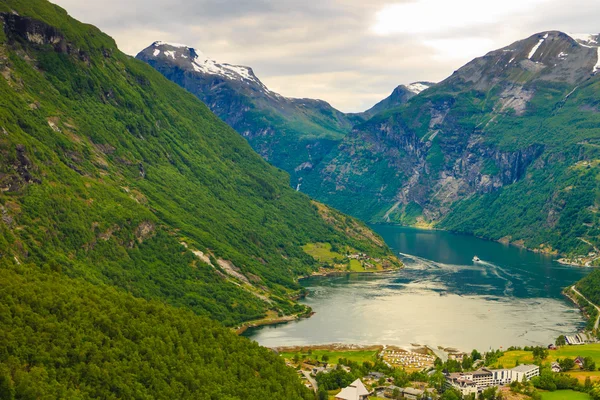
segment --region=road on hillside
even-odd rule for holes
[[[574,284],[571,288],[576,294],[580,296],[589,303],[591,304],[597,309],[598,313],[594,326],[594,330],[597,330],[599,326],[600,320],[600,307],[596,305],[579,292],[576,288]]]
[[[318,386],[316,381],[311,376],[309,371],[304,371],[303,369],[302,373],[311,384],[315,393],[318,391]]]

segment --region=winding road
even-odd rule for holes
[[[600,320],[600,307],[596,305],[579,292],[576,288],[574,284],[571,288],[574,292],[585,300],[596,308],[598,312],[598,315],[595,322],[594,326],[594,330],[597,330],[599,326]]]

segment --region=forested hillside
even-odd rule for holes
[[[307,197],[290,189],[288,175],[264,162],[239,135],[211,113],[205,105],[147,65],[120,53],[113,40],[92,26],[76,22],[62,9],[43,0],[0,0],[0,264],[3,280],[3,335],[0,339],[0,362],[6,382],[35,392],[37,385],[72,398],[104,397],[93,390],[125,390],[131,381],[137,398],[178,398],[173,393],[204,399],[202,390],[219,393],[201,377],[211,369],[233,383],[214,398],[262,398],[251,393],[240,396],[241,387],[264,371],[264,379],[280,382],[259,388],[266,398],[277,398],[279,392],[302,394],[299,383],[281,371],[283,364],[204,317],[232,326],[270,314],[279,315],[307,312],[294,299],[301,290],[296,278],[314,271],[320,264],[302,249],[308,243],[323,242],[385,258],[399,265],[382,241],[361,223],[334,212],[325,213]],[[178,368],[186,360],[199,365],[180,371],[178,378],[159,376],[161,368]],[[198,330],[186,345],[176,346],[173,330]],[[152,355],[144,354],[153,345],[142,338],[159,337],[165,331],[164,347]],[[24,337],[47,351],[33,354]],[[213,341],[214,355],[203,353],[203,342]],[[145,368],[155,377],[127,376]],[[75,332],[72,342],[59,332],[62,328]],[[105,363],[114,363],[115,373],[106,377]],[[107,339],[126,340],[125,350]],[[78,353],[79,361],[63,354]],[[77,363],[87,364],[88,372],[81,370]],[[24,394],[18,398],[38,398]]]
[[[119,290],[101,285],[93,285],[80,279],[70,279],[59,273],[40,271],[33,264],[12,269],[3,269],[0,278],[0,323],[2,330],[0,340],[0,399],[6,399],[212,399],[313,399],[313,394],[300,383],[294,371],[290,369],[271,351],[247,340],[242,339],[213,321],[158,302],[138,299]]]

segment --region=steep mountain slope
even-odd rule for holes
[[[489,238],[514,242],[533,248],[566,253],[586,253],[593,249],[587,242],[598,243],[598,171],[600,128],[597,97],[600,90],[598,36],[575,37],[553,31],[540,33],[473,60],[445,80],[411,99],[405,105],[378,114],[365,123],[357,126],[305,181],[303,190],[328,204],[366,220],[435,226]]]
[[[292,187],[296,187],[304,174],[312,169],[352,128],[353,118],[338,111],[325,102],[320,100],[287,98],[271,91],[258,79],[249,67],[217,63],[198,51],[187,46],[162,42],[156,42],[139,53],[136,58],[147,62],[166,77],[189,91],[203,101],[211,110],[248,140],[252,147],[270,163],[291,173]]]
[[[141,390],[133,398],[204,398],[203,388],[216,392],[219,385],[206,384],[205,380],[220,382],[209,373],[237,379],[220,389],[215,398],[288,398],[301,398],[305,393],[294,374],[285,373],[282,362],[205,318],[210,317],[230,326],[261,317],[306,312],[294,299],[301,290],[296,277],[316,271],[320,264],[302,249],[310,243],[324,243],[365,252],[397,262],[380,239],[361,223],[312,201],[289,187],[289,176],[268,164],[237,134],[194,97],[145,64],[120,53],[113,40],[94,27],[74,21],[62,9],[42,0],[1,0],[0,5],[0,262],[3,280],[1,316],[4,334],[0,340],[0,387],[16,384],[17,392],[45,382],[53,386],[50,397],[120,397],[113,387]],[[162,368],[178,368],[184,359],[198,366],[168,377],[158,377]],[[115,361],[125,375],[118,377],[103,368]],[[103,381],[110,387],[111,395],[94,394]],[[73,338],[56,335],[62,329],[79,330]],[[27,340],[37,340],[42,353],[33,354]],[[191,337],[176,338],[178,332],[197,330]],[[128,348],[112,345],[117,338]],[[214,347],[210,352],[202,348],[204,342]]]

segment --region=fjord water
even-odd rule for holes
[[[465,350],[476,348],[483,350],[519,345],[544,345],[552,342],[559,334],[575,332],[584,325],[581,313],[561,296],[561,290],[584,276],[589,269],[559,265],[552,256],[534,253],[516,247],[463,235],[393,226],[373,225],[373,229],[378,232],[406,265],[404,270],[382,275],[363,275],[353,274],[331,277],[312,277],[302,282],[311,293],[303,302],[312,307],[315,313],[312,317],[295,322],[252,329],[246,332],[247,336],[266,346],[279,346],[332,343],[363,344],[390,344],[406,346],[412,344],[453,347]],[[472,262],[476,254],[483,262]]]

